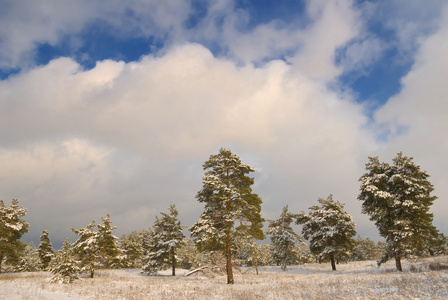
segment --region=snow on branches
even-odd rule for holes
[[[349,214],[344,209],[344,205],[338,201],[334,201],[331,194],[327,199],[319,198],[318,201],[322,206],[312,206],[309,213],[298,213],[296,223],[302,225],[302,233],[305,238],[310,241],[310,249],[312,253],[316,255],[318,259],[330,259],[333,270],[336,270],[335,260],[340,258],[349,256],[355,245],[355,241],[353,238],[356,234],[355,229],[356,225]]]
[[[93,279],[94,271],[97,266],[113,266],[118,263],[118,258],[119,252],[117,244],[117,237],[111,234],[116,227],[111,225],[109,213],[107,216],[102,218],[103,223],[97,225],[98,229],[97,231],[94,230],[95,226],[95,219],[84,228],[76,229],[72,227],[72,231],[80,236],[73,246],[73,251],[78,257],[83,272],[88,272]]]
[[[227,283],[233,283],[233,277],[231,257],[232,255],[232,246],[237,235],[247,235],[253,238],[260,239],[265,238],[261,229],[264,220],[261,216],[261,199],[257,194],[253,193],[251,187],[254,183],[254,179],[246,175],[254,171],[254,168],[242,163],[240,158],[227,149],[221,148],[218,155],[211,155],[209,159],[203,165],[205,172],[203,179],[203,186],[196,196],[199,202],[205,203],[205,208],[199,219],[190,229],[191,234],[194,239],[196,245],[202,250],[219,250],[225,252],[227,260],[226,266],[227,276]]]
[[[18,264],[20,260],[19,253],[26,245],[20,241],[20,239],[24,233],[28,232],[29,224],[22,219],[27,214],[27,210],[21,206],[18,205],[18,199],[13,199],[10,206],[6,206],[2,200],[0,200],[0,273],[1,271],[2,263],[6,258],[13,265]]]
[[[362,201],[362,211],[370,216],[370,220],[374,221],[380,233],[386,240],[389,251],[382,261],[386,261],[391,256],[395,257],[397,270],[401,271],[401,256],[420,255],[428,251],[438,238],[438,230],[432,225],[433,215],[428,212],[436,197],[431,195],[433,187],[429,180],[428,172],[420,170],[420,167],[413,162],[413,158],[405,156],[400,152],[393,160],[393,165],[379,161],[378,157],[370,157],[366,167],[366,172],[359,180],[361,184],[358,200]]]
[[[173,277],[175,274],[175,270],[177,263],[177,257],[176,252],[184,242],[185,236],[182,231],[186,227],[181,225],[180,221],[177,218],[178,212],[174,204],[169,207],[170,214],[161,213],[162,217],[159,219],[157,216],[147,242],[148,246],[145,257],[143,259],[142,273],[153,274],[160,270],[163,270],[171,267]]]
[[[275,220],[268,220],[269,224],[266,233],[271,235],[272,246],[271,247],[271,254],[273,262],[281,266],[281,270],[286,270],[287,266],[293,263],[298,260],[297,253],[294,246],[297,244],[305,244],[305,242],[301,236],[294,232],[294,231],[290,225],[293,221],[295,214],[289,213],[288,210],[288,206],[284,206],[279,219]]]

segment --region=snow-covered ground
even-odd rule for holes
[[[45,272],[33,273],[0,274],[0,299],[171,299],[368,299],[448,299],[448,256],[425,259],[412,262],[403,260],[404,273],[395,272],[393,261],[378,268],[374,261],[348,263],[337,265],[338,270],[333,272],[329,264],[310,264],[290,267],[284,272],[278,267],[268,267],[260,268],[260,275],[255,275],[252,269],[235,271],[235,285],[226,285],[226,276],[219,274],[197,274],[185,277],[186,270],[177,270],[177,277],[169,276],[170,272],[166,271],[157,276],[141,276],[138,270],[98,270],[94,279],[84,278],[72,284],[60,284],[50,283],[51,274]]]

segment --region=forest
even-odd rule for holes
[[[43,271],[51,274],[50,283],[73,283],[78,279],[88,280],[111,269],[139,270],[141,276],[176,275],[176,269],[180,270],[183,277],[225,275],[227,284],[235,284],[234,272],[251,272],[257,275],[275,266],[286,274],[289,269],[315,264],[328,271],[347,269],[347,264],[363,261],[376,261],[377,267],[394,260],[396,273],[403,272],[402,258],[414,262],[423,257],[443,257],[448,254],[448,239],[433,226],[429,209],[436,197],[432,195],[433,188],[428,179],[429,175],[410,159],[399,152],[391,164],[379,161],[377,157],[369,157],[365,173],[360,178],[360,192],[358,200],[362,202],[362,209],[375,223],[385,242],[377,242],[357,235],[356,226],[351,217],[344,209],[344,204],[333,199],[333,195],[317,199],[317,203],[309,208],[308,212],[290,212],[286,205],[277,220],[265,220],[261,214],[262,199],[251,189],[255,179],[247,175],[255,170],[248,165],[242,163],[239,157],[223,147],[219,153],[210,157],[204,164],[203,188],[197,193],[196,200],[204,204],[204,209],[197,221],[188,229],[190,236],[186,235],[187,228],[179,219],[179,213],[175,205],[170,205],[167,212],[161,212],[150,228],[116,237],[112,232],[116,229],[109,214],[101,217],[101,222],[92,221],[86,227],[72,230],[79,238],[74,242],[66,240],[61,250],[53,249],[49,232],[43,229],[39,245],[27,244],[19,240],[28,230],[29,225],[24,219],[28,210],[19,205],[19,201],[14,198],[9,206],[0,201],[0,273],[6,273]],[[446,258],[437,262],[437,270],[448,269]],[[292,225],[300,225],[301,233],[295,232]],[[267,229],[263,231],[263,224],[267,222]],[[409,270],[414,271],[419,268],[413,266]],[[270,238],[270,244],[266,239],[267,234]]]

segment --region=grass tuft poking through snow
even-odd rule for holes
[[[84,278],[71,284],[61,284],[49,283],[52,274],[45,272],[6,274],[0,274],[0,299],[69,299],[208,299],[318,299],[448,299],[448,257],[444,256],[403,262],[404,273],[396,272],[392,261],[378,268],[375,261],[357,262],[337,265],[338,271],[331,271],[330,264],[309,264],[289,267],[284,273],[279,267],[266,267],[261,269],[259,276],[250,270],[235,272],[235,285],[225,285],[226,279],[224,275],[206,276],[200,273],[185,278],[186,270],[177,270],[178,276],[173,277],[164,272],[157,276],[144,276],[139,274],[139,270],[99,270],[94,279]]]

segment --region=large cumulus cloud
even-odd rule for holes
[[[300,22],[288,24],[275,20],[240,31],[241,26],[249,23],[250,14],[234,6],[232,1],[212,1],[194,28],[185,25],[192,12],[192,6],[182,1],[148,2],[132,1],[127,4],[109,5],[104,12],[101,5],[89,8],[81,1],[67,13],[65,5],[57,16],[48,8],[31,15],[31,8],[16,6],[16,2],[8,2],[17,17],[0,18],[0,59],[2,68],[24,67],[19,72],[0,82],[0,190],[2,199],[17,198],[29,211],[27,219],[31,224],[31,237],[36,240],[42,229],[48,229],[59,242],[70,235],[70,227],[79,227],[109,212],[120,234],[150,226],[157,214],[176,203],[183,223],[190,226],[199,215],[202,207],[193,197],[201,187],[202,163],[221,147],[229,147],[247,163],[256,167],[254,190],[264,199],[263,214],[265,218],[276,218],[287,203],[292,211],[305,210],[321,197],[333,194],[355,218],[360,234],[374,236],[376,231],[366,216],[361,215],[357,183],[369,155],[388,161],[399,151],[411,156],[430,173],[439,199],[435,205],[436,224],[446,231],[446,206],[442,199],[447,197],[444,156],[448,148],[443,135],[448,126],[445,116],[447,90],[443,80],[446,67],[447,14],[433,9],[426,10],[432,21],[424,31],[414,28],[415,38],[405,32],[411,32],[413,19],[425,25],[426,15],[417,11],[417,3],[407,6],[395,21],[385,8],[396,3],[355,5],[353,1],[307,1],[304,14],[309,21],[305,26]],[[110,59],[98,61],[92,69],[84,69],[75,57],[60,57],[40,66],[33,62],[33,52],[40,43],[58,44],[64,38],[71,37],[74,49],[82,43],[82,31],[95,22],[106,24],[117,34],[165,38],[166,42],[163,47],[131,63]],[[382,13],[388,21],[387,26],[397,34],[401,52],[414,64],[402,81],[402,89],[376,112],[371,113],[369,104],[357,101],[355,93],[338,81],[339,76],[348,71],[365,72],[391,45],[368,30],[365,17]],[[212,48],[219,44],[220,52]]]
[[[11,175],[14,182],[2,181],[2,188],[9,190],[12,196],[19,181],[27,191],[24,201],[37,225],[40,218],[47,219],[55,218],[69,227],[68,220],[64,215],[79,211],[85,222],[86,208],[92,218],[111,209],[115,217],[123,221],[137,209],[145,206],[147,214],[139,221],[122,228],[130,229],[149,221],[157,211],[170,204],[188,202],[185,219],[191,222],[199,212],[187,208],[196,207],[194,196],[200,186],[202,162],[222,146],[235,148],[235,152],[251,160],[260,171],[258,188],[261,196],[266,196],[265,205],[271,210],[290,202],[291,208],[304,209],[317,197],[339,192],[343,200],[353,202],[353,192],[347,194],[341,186],[355,186],[360,156],[370,139],[363,127],[366,122],[361,107],[349,98],[342,98],[330,92],[320,83],[307,78],[282,61],[273,61],[263,67],[248,65],[241,67],[229,60],[214,57],[209,50],[198,44],[189,44],[172,49],[162,56],[146,56],[138,62],[126,63],[108,60],[100,62],[92,70],[84,70],[73,60],[66,58],[57,59],[44,66],[22,73],[2,82],[1,122],[6,131],[2,131],[3,149],[0,158],[8,170],[17,169]],[[59,210],[53,211],[38,203],[58,203]]]

